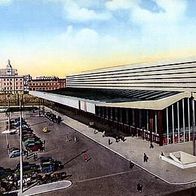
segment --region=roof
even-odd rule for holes
[[[191,97],[191,92],[181,92],[161,91],[143,90],[139,90],[107,89],[92,89],[70,88],[64,88],[66,89],[61,89],[48,92],[32,91],[28,92],[32,95],[38,97],[58,103],[65,105],[67,105],[71,107],[78,108],[79,100],[84,102],[93,104],[97,106],[118,107],[123,108],[146,109],[155,110],[162,110],[167,107],[171,105],[184,98]]]
[[[65,88],[63,89],[56,90],[52,91],[48,91],[51,93],[59,94],[67,96],[75,97],[85,99],[102,102],[107,103],[118,103],[125,102],[142,101],[153,100],[157,100],[172,96],[177,94],[180,92],[162,91],[144,90],[140,90],[120,89],[104,89],[80,88]]]

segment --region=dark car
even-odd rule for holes
[[[42,143],[38,142],[30,142],[25,145],[25,146],[28,151],[32,152],[39,151],[43,151],[44,149],[43,143],[41,142]]]
[[[13,173],[13,172],[10,168],[6,168],[0,167],[0,179],[6,178],[7,177]]]
[[[46,173],[50,173],[58,170],[64,168],[64,165],[59,161],[55,160],[50,157],[40,157],[40,168],[41,172]]]
[[[33,164],[35,163],[23,162],[23,172],[26,172],[24,173],[32,171],[33,172],[38,172],[39,170],[39,165]],[[20,170],[20,163],[18,163],[16,167],[16,171],[19,170]]]
[[[22,140],[24,141],[29,138],[38,137],[33,133],[27,133],[22,135]]]

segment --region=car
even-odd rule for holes
[[[13,173],[13,172],[10,168],[6,168],[0,167],[0,179],[6,178],[7,177]]]
[[[40,157],[40,168],[41,172],[46,173],[50,173],[58,170],[64,168],[64,165],[59,161],[55,160],[50,157]]]
[[[39,151],[43,151],[44,149],[44,147],[42,143],[31,142],[33,143],[29,143],[25,145],[26,149],[31,152]]]
[[[48,127],[45,127],[41,130],[45,133],[48,133],[49,131]]]
[[[20,150],[19,149],[15,149],[10,152],[9,153],[9,158],[14,158],[20,156]],[[23,156],[25,154],[23,150]]]
[[[51,112],[46,112],[45,114],[46,118],[48,118],[50,120],[54,122],[57,122],[58,120],[56,116],[56,115]]]
[[[22,135],[22,140],[24,141],[28,139],[29,138],[38,137],[33,133],[27,133]]]
[[[39,172],[39,165],[35,164],[36,163],[23,162],[23,173],[34,172]],[[15,171],[19,171],[20,169],[20,164],[19,162],[16,166]]]
[[[40,139],[40,138],[37,137],[37,136],[33,136],[35,137],[28,138],[23,142],[25,146],[29,144],[30,143],[37,143],[35,142],[39,143],[42,143]]]

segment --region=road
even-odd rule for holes
[[[170,185],[153,176],[136,166],[131,169],[129,167],[129,162],[121,157],[100,145],[89,139],[62,123],[59,125],[50,121],[44,117],[40,117],[35,114],[31,114],[25,113],[25,117],[36,134],[43,140],[45,140],[45,145],[46,147],[45,152],[37,154],[40,156],[51,156],[56,159],[62,161],[65,165],[64,171],[72,177],[68,178],[74,183],[70,188],[61,190],[55,191],[55,195],[62,196],[60,195],[73,196],[106,196],[110,195],[114,196],[149,195],[164,195],[187,188],[189,186],[182,186]],[[9,159],[6,153],[6,148],[5,135],[0,134],[0,152],[2,156],[0,160],[0,166],[14,168],[19,159]],[[19,135],[8,135],[8,140],[11,145],[19,145]],[[143,192],[141,193],[137,192],[136,188],[138,183],[143,184]],[[41,130],[46,126],[50,129],[50,133],[45,133]],[[54,191],[39,195],[46,196],[53,196]],[[76,143],[73,138],[78,138]],[[3,126],[1,123],[1,130],[3,130]],[[83,159],[87,157],[87,161]]]

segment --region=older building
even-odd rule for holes
[[[36,79],[31,79],[33,80],[29,81],[29,90],[34,91],[47,91],[54,90],[62,88],[65,88],[66,84],[66,79],[60,79],[57,77],[48,77],[42,76],[44,77],[36,77]]]
[[[20,93],[24,91],[24,76],[19,76],[17,70],[12,68],[12,66],[10,62],[10,60],[8,60],[8,63],[6,68],[4,69],[0,69],[0,92],[3,93],[16,93],[20,92]]]

